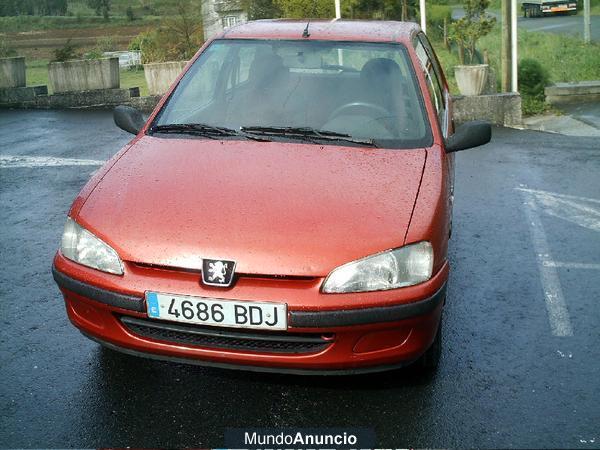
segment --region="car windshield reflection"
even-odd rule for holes
[[[298,139],[310,142],[330,141],[340,145],[359,144],[403,148],[422,147],[431,144],[431,134],[426,120],[418,87],[406,49],[399,44],[311,41],[230,40],[215,40],[200,56],[184,77],[154,123],[155,127],[177,124],[202,124],[233,130],[268,130],[269,139]],[[311,130],[311,133],[290,133],[290,130]],[[345,139],[332,139],[336,133]]]

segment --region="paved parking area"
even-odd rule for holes
[[[447,447],[562,447],[597,448],[600,444],[600,332],[600,141],[596,138],[576,138],[530,131],[496,129],[491,145],[457,154],[455,216],[450,258],[452,267],[444,326],[445,346],[441,367],[435,376],[423,380],[406,371],[349,378],[321,378],[255,374],[165,363],[115,354],[82,337],[69,322],[49,269],[70,203],[94,170],[130,139],[113,125],[110,113],[103,111],[0,111],[0,323],[0,447],[199,447],[222,446],[225,427],[337,426],[374,428],[381,446]]]

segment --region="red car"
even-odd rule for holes
[[[426,36],[412,23],[348,21],[281,21],[254,21],[229,29],[203,46],[146,121],[131,107],[117,107],[114,122],[137,136],[100,169],[77,196],[70,210],[61,244],[53,262],[53,275],[64,296],[69,319],[87,336],[112,349],[159,359],[252,370],[328,374],[369,372],[399,367],[416,361],[425,370],[437,366],[441,345],[440,327],[449,270],[447,250],[451,228],[453,152],[489,142],[490,124],[473,121],[453,130],[452,111],[446,81]]]

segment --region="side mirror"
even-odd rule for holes
[[[461,125],[456,129],[454,134],[448,137],[445,145],[447,153],[463,150],[483,145],[489,142],[491,138],[491,126],[488,122],[482,121],[470,121]]]
[[[113,117],[116,125],[123,130],[133,134],[137,135],[140,130],[143,126],[145,122],[141,112],[133,107],[120,105],[114,109]]]

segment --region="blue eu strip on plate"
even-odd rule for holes
[[[146,296],[147,306],[148,315],[151,317],[155,317],[156,318],[160,317],[158,298],[156,293],[148,292]]]

